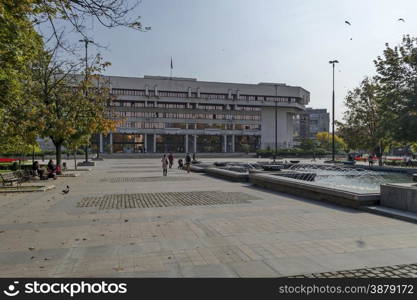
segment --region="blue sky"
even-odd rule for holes
[[[343,100],[347,90],[357,86],[364,76],[374,74],[373,60],[382,53],[386,42],[394,45],[399,43],[403,34],[417,35],[417,0],[353,0],[347,1],[335,0],[209,0],[143,0],[132,14],[139,14],[144,26],[152,26],[152,31],[144,33],[124,28],[106,29],[93,22],[89,35],[96,41],[107,46],[107,50],[99,49],[104,58],[112,63],[105,74],[126,76],[169,75],[171,55],[174,63],[173,76],[196,78],[200,80],[250,83],[267,82],[278,82],[301,86],[311,92],[311,107],[331,109],[331,67],[327,61],[337,59],[341,62],[336,68],[336,117],[341,118],[343,109]],[[352,26],[345,25],[344,20],[351,22]],[[406,22],[399,22],[397,18],[404,18]],[[99,50],[92,48],[92,53]]]

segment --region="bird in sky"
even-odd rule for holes
[[[70,190],[70,188],[67,184],[66,189],[65,189],[61,192],[64,194],[68,194]]]
[[[402,18],[399,18],[398,21],[400,21],[404,22],[406,21]]]
[[[345,21],[345,24],[350,25],[352,24],[348,21]]]

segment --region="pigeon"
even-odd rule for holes
[[[66,189],[62,190],[63,195],[64,194],[68,194],[70,190],[70,188],[67,184]]]
[[[398,21],[400,21],[404,22],[406,21],[402,18],[399,18]]]
[[[350,25],[352,24],[348,21],[345,21],[345,24]]]

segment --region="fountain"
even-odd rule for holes
[[[340,189],[359,192],[362,193],[367,193],[379,192],[381,184],[409,182],[411,178],[405,174],[397,174],[368,170],[358,167],[346,167],[334,165],[306,164],[298,164],[296,165],[292,165],[288,170],[300,172],[306,172],[310,173],[312,178],[307,177],[303,180],[314,181],[314,184]]]
[[[258,173],[249,173],[249,180],[254,184],[259,186],[277,191],[322,201],[330,202],[352,207],[357,207],[377,204],[380,199],[380,187],[386,183],[399,182],[407,182],[411,181],[411,177],[405,174],[381,172],[354,167],[332,165],[316,164],[302,164],[298,163],[290,166],[286,169],[278,172]]]

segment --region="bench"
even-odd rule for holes
[[[8,185],[8,184],[12,186],[15,181],[19,186],[21,184],[23,180],[23,175],[18,172],[10,172],[8,173],[0,173],[0,176],[2,180],[4,186]]]

